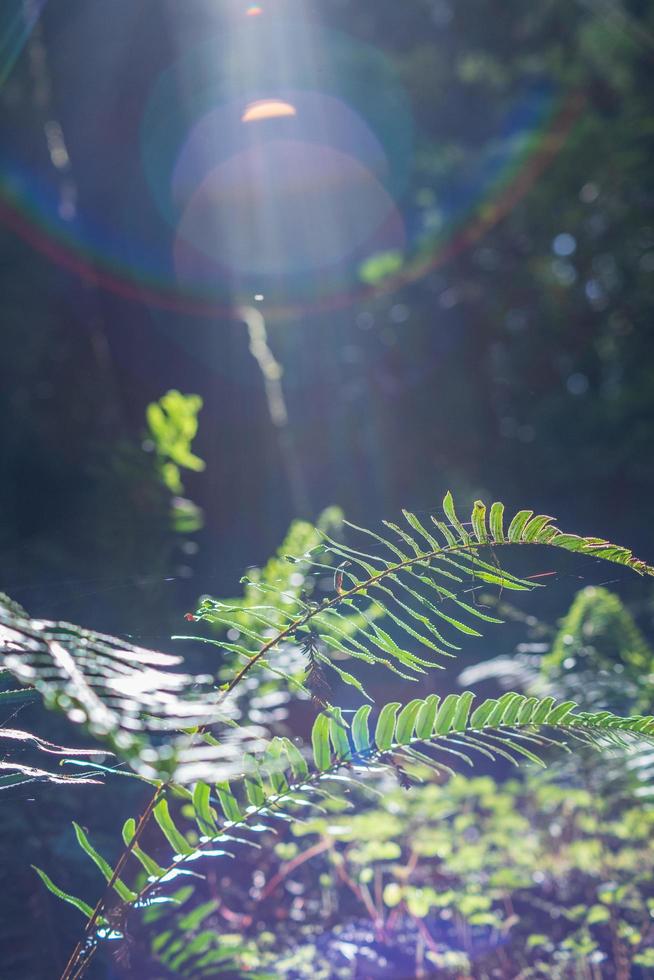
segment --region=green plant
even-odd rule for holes
[[[445,783],[427,783],[407,793],[396,786],[385,786],[383,800],[352,812],[318,816],[293,829],[293,839],[278,846],[280,868],[260,895],[248,905],[253,919],[259,906],[279,900],[284,883],[291,879],[298,894],[318,893],[322,908],[339,908],[339,926],[331,938],[332,953],[348,941],[355,923],[365,936],[366,921],[379,950],[403,948],[402,936],[410,933],[413,948],[404,949],[404,972],[396,965],[397,975],[419,975],[420,938],[425,965],[445,976],[567,977],[581,975],[630,976],[629,970],[644,965],[654,934],[654,901],[652,840],[654,814],[633,796],[617,801],[562,779],[555,766],[551,775],[497,782],[489,776],[467,778],[460,774]],[[314,926],[304,943],[318,935],[319,913],[314,909],[305,915]],[[316,952],[306,976],[314,975],[326,961]],[[302,930],[296,926],[287,940],[288,947],[303,942]],[[261,965],[269,962],[265,945],[259,951]]]
[[[283,576],[282,589],[265,574],[247,579],[245,601],[204,600],[191,618],[221,632],[216,642],[228,664],[216,668],[217,686],[209,676],[172,673],[173,659],[68,625],[32,622],[9,603],[0,604],[5,669],[43,695],[49,707],[59,708],[131,767],[132,775],[153,784],[153,794],[139,819],[128,819],[122,830],[124,849],[113,866],[99,854],[82,828],[75,826],[78,843],[106,879],[106,888],[94,906],[61,890],[43,870],[38,872],[49,889],[85,915],[86,929],[64,972],[65,979],[83,976],[101,938],[125,936],[138,916],[158,929],[153,946],[189,976],[214,975],[215,969],[238,969],[202,930],[194,936],[190,959],[171,954],[168,906],[181,907],[195,888],[195,870],[207,858],[223,858],[280,824],[298,825],[311,810],[359,788],[362,772],[394,772],[404,784],[451,775],[455,764],[473,764],[474,759],[542,762],[554,748],[611,748],[654,739],[654,717],[638,715],[619,717],[608,711],[580,712],[574,700],[522,695],[514,692],[476,703],[473,692],[384,704],[370,724],[371,704],[361,705],[348,723],[342,710],[329,702],[330,676],[370,700],[365,679],[351,667],[384,668],[412,680],[456,654],[460,637],[479,637],[482,625],[501,621],[463,594],[479,584],[517,592],[536,588],[534,581],[516,576],[498,565],[496,552],[508,545],[545,545],[610,561],[651,577],[654,569],[606,540],[561,533],[547,516],[522,509],[505,527],[502,504],[475,503],[469,523],[460,522],[449,492],[428,525],[406,510],[403,525],[386,522],[386,535],[346,524],[373,544],[364,550],[323,529],[311,551],[288,555],[293,576]],[[266,703],[260,706],[256,725],[243,711],[242,692],[247,690],[256,667],[323,706],[312,727],[310,758],[288,737],[265,738]],[[304,680],[275,662],[291,650],[303,658]],[[155,855],[144,843],[156,826],[161,834]],[[193,929],[201,925],[202,915],[188,913]],[[115,767],[95,767],[96,772],[118,773]]]
[[[631,751],[579,752],[554,758],[546,777],[497,781],[487,776],[426,783],[407,793],[387,782],[381,801],[369,801],[352,813],[326,813],[297,826],[275,850],[280,865],[270,870],[265,888],[247,904],[250,920],[265,919],[288,881],[292,886],[287,895],[315,896],[298,923],[288,925],[278,947],[299,949],[291,961],[278,950],[275,966],[281,976],[303,976],[352,976],[358,968],[373,976],[416,975],[435,967],[438,976],[515,977],[650,977],[654,925],[654,853],[651,845],[654,815],[651,805],[652,747],[634,745]],[[493,675],[504,684],[526,686],[523,693],[533,696],[579,697],[582,691],[588,703],[652,704],[651,651],[618,597],[595,586],[581,590],[543,653],[499,658],[464,672],[465,684]],[[641,669],[625,676],[635,649]],[[542,642],[543,626],[531,618],[529,628]],[[258,963],[271,961],[266,947],[261,943]],[[317,949],[315,942],[326,928],[328,938]],[[565,668],[555,655],[565,650]]]
[[[146,410],[149,439],[145,445],[154,450],[161,479],[166,488],[173,494],[172,507],[172,521],[174,529],[185,534],[195,531],[202,527],[202,512],[192,501],[183,496],[184,490],[181,474],[183,469],[202,473],[206,463],[192,451],[191,447],[198,430],[198,414],[203,404],[202,397],[194,394],[185,395],[173,388],[157,401],[149,404]]]

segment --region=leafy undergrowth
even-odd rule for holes
[[[239,860],[239,869],[212,881],[195,935],[213,934],[226,954],[235,955],[244,971],[291,978],[506,977],[649,977],[654,967],[654,811],[615,786],[614,792],[600,793],[595,772],[589,771],[577,780],[579,785],[558,785],[554,777],[497,783],[493,778],[456,776],[443,785],[433,783],[410,790],[386,786],[380,803],[350,814],[334,803],[331,812],[293,829],[262,859],[261,853]],[[201,972],[186,973],[178,957],[193,939],[178,947],[174,928],[157,950],[160,964],[171,968],[171,975],[212,976]]]
[[[523,509],[505,524],[503,504],[475,502],[469,521],[460,522],[450,493],[428,523],[405,510],[403,526],[384,521],[384,534],[357,528],[357,547],[320,529],[301,528],[291,550],[246,577],[243,597],[228,601],[206,598],[185,619],[198,624],[214,665],[206,674],[178,673],[179,659],[69,624],[35,620],[0,595],[0,639],[6,673],[100,745],[81,759],[64,759],[96,778],[128,777],[148,786],[149,802],[121,825],[122,849],[75,821],[75,841],[105,883],[99,895],[61,886],[61,868],[34,868],[48,890],[80,912],[86,923],[61,978],[79,980],[102,958],[121,977],[381,977],[626,977],[652,969],[652,816],[648,790],[654,752],[650,651],[631,620],[604,589],[580,595],[542,662],[485,663],[484,671],[509,690],[497,697],[448,692],[375,704],[365,682],[371,673],[390,672],[398,699],[406,682],[421,682],[456,656],[462,642],[503,621],[496,616],[509,594],[532,592],[538,585],[499,566],[496,552],[525,545],[560,549],[654,577],[654,568],[606,540],[563,533],[546,517]],[[501,780],[512,765],[552,765],[550,781],[496,782],[485,775],[490,765]],[[292,712],[303,705],[316,718],[300,740]],[[18,733],[42,752],[70,753],[29,733]],[[35,779],[12,762],[11,785]],[[45,769],[38,778],[61,783],[61,777]],[[110,750],[109,766],[92,758]],[[476,593],[494,590],[482,603]]]

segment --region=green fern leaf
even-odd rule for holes
[[[215,818],[215,814],[210,805],[211,790],[208,784],[199,781],[195,786],[193,792],[193,803],[196,819],[201,832],[209,836],[214,836],[218,830]]]
[[[396,725],[395,740],[401,744],[409,741],[413,734],[418,712],[424,704],[423,699],[414,699],[406,705],[402,709],[398,716]]]
[[[465,544],[469,544],[471,539],[469,534],[464,528],[457,516],[452,495],[448,490],[443,500],[443,509],[452,527],[454,527],[458,533],[460,541]]]
[[[490,532],[492,540],[499,544],[504,543],[505,540],[503,524],[504,504],[500,502],[495,502],[492,504],[489,518]]]
[[[338,758],[345,759],[349,758],[351,754],[350,745],[347,733],[347,727],[342,715],[341,709],[335,708],[330,712],[329,719],[329,731],[335,754]]]
[[[452,727],[454,731],[463,732],[467,726],[470,709],[475,695],[471,692],[467,691],[459,696],[452,723]]]
[[[400,702],[392,702],[385,705],[382,709],[378,718],[375,733],[375,742],[380,751],[385,751],[391,747],[395,728],[395,721],[398,710],[401,706]]]
[[[288,738],[282,738],[283,746],[291,767],[293,776],[296,781],[303,781],[309,774],[309,769],[305,759],[295,745]]]
[[[243,778],[246,795],[251,805],[256,808],[260,808],[265,804],[267,795],[265,787],[260,774],[259,768],[253,756],[245,754],[243,758],[245,773]]]
[[[131,850],[135,858],[139,861],[149,877],[157,879],[163,877],[165,870],[153,859],[146,853],[141,848],[138,844],[134,845],[132,843],[136,830],[136,821],[132,818],[128,818],[125,822],[122,829],[122,836],[125,846],[131,846]]]
[[[516,513],[509,526],[508,533],[508,538],[510,542],[518,542],[521,540],[523,530],[534,513],[532,510],[521,510]]]
[[[225,816],[228,821],[232,823],[238,823],[242,818],[242,814],[236,798],[232,792],[229,781],[223,781],[216,784],[216,792]]]
[[[471,519],[472,526],[477,540],[480,544],[484,544],[488,542],[488,534],[486,526],[486,505],[480,500],[476,500],[473,509]]]
[[[171,847],[176,854],[188,856],[193,853],[193,849],[184,836],[178,829],[173,820],[170,814],[167,800],[163,799],[154,807],[153,815],[158,825]]]
[[[417,738],[422,739],[430,738],[433,733],[436,716],[440,699],[437,695],[432,694],[425,699],[418,712],[415,727],[415,731]]]
[[[77,908],[85,917],[86,919],[90,919],[93,915],[93,911],[92,907],[81,899],[64,891],[54,884],[46,873],[36,866],[32,865],[33,868],[39,876],[41,880],[48,890],[58,898]]]
[[[440,707],[437,714],[434,729],[435,733],[441,735],[449,731],[452,726],[459,703],[459,695],[450,694],[445,698]]]
[[[370,738],[368,726],[368,718],[372,709],[370,705],[363,705],[356,712],[353,719],[351,728],[353,741],[356,752],[361,753],[366,752],[370,747]]]
[[[114,873],[112,868],[106,860],[94,849],[83,830],[77,823],[73,822],[73,825],[78,842],[83,851],[87,854],[100,870],[107,882],[113,881],[113,887],[123,901],[128,902],[133,902],[138,896],[132,891],[118,878],[114,879]]]
[[[311,735],[313,751],[313,756],[316,767],[319,771],[323,771],[329,768],[331,761],[331,752],[329,736],[329,717],[324,714],[320,714],[314,723]]]

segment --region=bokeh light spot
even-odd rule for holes
[[[567,232],[558,234],[554,239],[552,245],[552,250],[557,256],[564,257],[572,255],[576,250],[577,244],[575,238]]]

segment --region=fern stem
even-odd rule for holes
[[[329,609],[377,584],[382,579],[416,563],[429,561],[437,556],[447,552],[467,550],[473,546],[459,545],[436,549],[423,555],[416,556],[381,570],[379,573],[324,602],[314,609],[310,609],[302,616],[293,621],[282,631],[268,641],[240,670],[226,687],[220,700],[224,699],[238,684],[265,654],[283,640],[290,636],[313,619],[316,615]]]
[[[310,621],[321,612],[329,610],[377,585],[386,578],[417,564],[428,564],[431,560],[444,556],[476,551],[480,548],[493,548],[535,543],[556,546],[556,538],[542,542],[537,538],[526,540],[514,537],[494,537],[489,535],[485,540],[469,539],[438,547],[421,554],[416,554],[386,567],[362,582],[358,582],[348,590],[338,592],[332,599],[324,601],[297,618],[275,636],[266,642],[238,672],[225,688],[218,703],[224,699],[265,655],[269,651]],[[643,574],[654,575],[654,567],[648,566],[643,562],[638,562],[631,556],[632,561],[624,563],[626,567],[630,567]],[[598,551],[597,557],[602,557]]]
[[[290,874],[303,864],[327,850],[333,848],[333,843],[330,839],[324,838],[305,851],[301,852],[281,867],[277,873],[268,881],[257,900],[258,903],[265,901],[281,884],[286,878]]]
[[[115,883],[143,833],[164,788],[163,784],[157,788],[140,817],[132,838],[119,857],[111,877],[104,892],[96,904],[92,915],[87,924],[83,935],[74,950],[61,976],[61,980],[77,980],[82,977],[93,954],[92,952],[80,965],[79,960],[87,941],[93,933],[101,913]]]
[[[284,793],[279,795],[273,803],[267,800],[259,807],[248,812],[241,821],[230,826],[230,830],[239,827],[247,830],[247,825],[252,819],[260,817],[267,810],[271,810],[287,797],[319,781],[340,768],[349,764],[348,760],[338,759],[328,771],[319,771],[311,774],[300,782],[290,785]],[[180,866],[183,862],[178,860],[172,862],[168,867],[164,868],[162,875],[158,878],[148,882],[137,896],[136,902],[141,902],[152,889],[159,886],[166,875]],[[191,853],[195,855],[215,845],[220,834],[198,844]],[[63,976],[60,980],[66,980]]]

